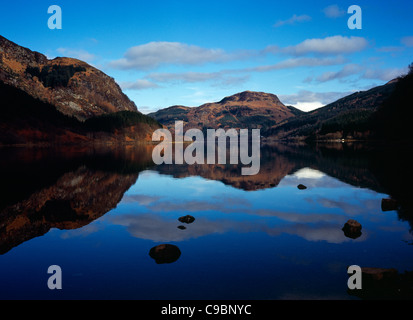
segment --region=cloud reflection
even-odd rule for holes
[[[176,219],[157,213],[147,213],[143,214],[127,214],[112,216],[110,221],[114,224],[125,226],[127,230],[133,237],[160,242],[169,242],[173,241],[177,242],[213,234],[223,234],[227,232],[237,232],[241,233],[254,232],[263,232],[270,236],[278,236],[282,234],[286,234],[294,236],[298,236],[308,241],[325,241],[331,243],[341,243],[351,241],[351,239],[345,237],[341,229],[340,223],[329,223],[322,221],[308,224],[306,223],[282,224],[273,226],[269,226],[267,221],[263,220],[251,222],[243,220],[239,221],[235,220],[225,219],[214,220],[203,217],[197,218],[195,222],[185,230],[181,230],[177,228],[179,223]],[[364,235],[356,241],[361,241],[365,240],[366,236]]]

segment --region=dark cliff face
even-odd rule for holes
[[[121,90],[117,83],[110,77],[101,71],[80,60],[69,58],[57,58],[50,60],[42,54],[20,46],[0,36],[0,81],[24,91],[33,97],[54,105],[56,109],[66,115],[75,117],[81,121],[95,116],[122,111],[137,111],[137,107]]]

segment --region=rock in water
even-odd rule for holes
[[[307,189],[307,187],[305,185],[301,184],[300,183],[297,187],[298,189],[303,190]]]
[[[343,228],[342,229],[346,237],[350,238],[355,239],[361,236],[362,232],[361,231],[362,227],[360,223],[355,220],[351,219],[349,219],[345,224]]]
[[[172,263],[178,260],[181,254],[180,250],[177,246],[169,244],[162,244],[152,248],[149,252],[149,256],[154,259],[157,264]]]
[[[194,217],[190,215],[185,215],[187,216],[183,216],[178,219],[180,222],[189,224],[194,222],[195,220],[195,218]]]

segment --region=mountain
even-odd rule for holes
[[[33,97],[54,105],[56,109],[66,115],[73,116],[81,121],[94,116],[121,111],[137,111],[137,107],[121,90],[115,81],[101,71],[80,60],[70,58],[60,57],[50,60],[42,54],[20,46],[0,36],[0,81],[25,91]]]
[[[151,139],[152,132],[160,127],[159,123],[139,112],[134,104],[121,90],[117,83],[113,79],[97,69],[80,60],[69,58],[57,58],[50,60],[42,54],[20,46],[0,36],[0,91],[1,95],[0,122],[0,144],[60,144],[101,142],[106,143],[132,142]]]
[[[399,78],[369,90],[357,92],[311,112],[303,112],[293,107],[284,105],[275,94],[260,92],[246,91],[226,97],[219,102],[207,103],[197,107],[175,106],[160,110],[147,116],[140,113],[133,102],[123,93],[115,81],[101,71],[80,60],[60,57],[51,60],[42,54],[20,46],[0,36],[0,92],[1,96],[0,121],[0,144],[62,144],[85,143],[130,143],[143,140],[150,141],[154,130],[161,127],[161,123],[173,132],[176,120],[183,120],[185,129],[194,128],[205,130],[209,128],[261,129],[261,134],[268,140],[285,140],[378,139],[407,137],[409,124],[407,107],[412,100],[412,66],[408,76]]]
[[[198,107],[173,106],[147,115],[152,117],[172,131],[176,120],[183,120],[185,128],[197,128],[201,129],[206,128],[257,128],[266,129],[287,119],[294,117],[303,113],[303,112],[295,108],[286,106],[280,101],[276,95],[268,93],[248,91],[245,91],[225,98],[218,102],[204,104]]]
[[[354,139],[359,140],[374,139],[378,140],[391,139],[403,139],[408,136],[408,125],[409,113],[408,106],[413,100],[413,66],[411,65],[409,74],[368,90],[356,92],[318,109],[308,112],[304,112],[290,106],[285,106],[275,95],[267,93],[246,91],[227,97],[216,103],[208,103],[198,107],[173,106],[156,112],[149,115],[172,130],[176,120],[182,120],[187,128],[261,128],[261,134],[267,142],[279,140],[329,140]]]
[[[389,82],[384,85],[378,86],[366,91],[360,91],[342,98],[321,108],[309,112],[303,113],[280,123],[261,133],[265,136],[275,139],[341,139],[364,138],[371,136],[370,127],[370,120],[372,116],[387,99],[392,95],[395,90],[398,80],[396,79]]]

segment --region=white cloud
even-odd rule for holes
[[[108,66],[118,69],[131,69],[146,70],[158,67],[163,64],[190,65],[200,65],[212,62],[222,62],[244,57],[249,55],[247,52],[239,52],[235,54],[230,54],[221,49],[210,49],[204,48],[194,45],[189,45],[184,43],[174,42],[151,42],[146,44],[135,46],[127,50],[123,58],[110,62]]]
[[[371,79],[385,81],[389,81],[407,72],[407,68],[389,68],[383,69],[370,67],[366,67],[361,65],[355,64],[348,64],[338,71],[333,71],[325,72],[319,76],[315,80],[318,82],[325,82],[344,79],[352,76],[356,76],[360,79]]]
[[[122,82],[120,83],[120,87],[124,90],[141,90],[145,89],[158,88],[159,86],[157,84],[145,79],[139,79],[133,82]]]
[[[302,67],[327,66],[334,65],[338,65],[346,62],[345,58],[340,57],[330,58],[306,57],[308,58],[293,58],[282,61],[276,64],[271,65],[267,65],[249,68],[242,69],[239,71],[252,72],[250,71],[257,72],[265,72],[275,70],[289,69],[293,68]]]
[[[59,54],[64,55],[67,57],[75,58],[86,62],[91,62],[95,60],[96,58],[96,56],[82,49],[78,49],[60,48],[56,49],[56,50]]]
[[[385,81],[389,81],[394,79],[406,73],[407,73],[407,68],[388,68],[384,69],[368,69],[363,73],[362,78],[367,79],[372,79]]]
[[[301,90],[297,93],[288,95],[279,95],[279,97],[284,104],[293,106],[301,110],[306,112],[314,110],[319,108],[350,94],[352,92],[314,92],[306,90]]]
[[[292,17],[286,20],[281,20],[274,24],[274,27],[280,27],[286,25],[292,25],[296,23],[306,22],[311,20],[311,17],[307,15],[301,15],[297,16],[295,13]]]
[[[184,72],[182,73],[151,73],[147,76],[152,80],[160,82],[170,82],[179,81],[191,83],[198,82],[202,82],[219,78],[222,76],[220,72]]]
[[[292,104],[292,106],[302,111],[307,112],[315,110],[324,106],[325,105],[320,102],[297,102],[296,104]]]
[[[357,37],[353,36],[349,37],[346,37],[339,35],[334,36],[323,38],[307,39],[297,45],[291,46],[281,49],[281,52],[298,56],[310,54],[333,55],[340,54],[344,54],[358,52],[364,50],[368,45],[368,41],[361,37]]]
[[[331,5],[323,9],[324,14],[329,18],[337,18],[345,15],[346,14],[345,10],[341,9],[338,5],[334,4],[335,5]]]
[[[306,90],[301,90],[297,93],[288,95],[279,95],[280,99],[286,104],[296,104],[300,102],[320,102],[323,104],[327,104],[337,100],[347,95],[351,94],[351,92],[314,92]]]
[[[238,85],[247,81],[251,77],[248,75],[243,75],[237,76],[237,74],[256,72],[268,72],[276,70],[289,69],[301,67],[329,66],[342,64],[347,61],[341,57],[330,58],[308,57],[298,58],[287,59],[275,64],[247,68],[223,70],[215,72],[193,72],[171,73],[148,73],[147,78],[152,81],[163,83],[195,83],[200,82],[213,81],[215,85],[223,85],[225,86]]]
[[[317,77],[316,80],[319,82],[325,82],[333,80],[341,79],[354,75],[360,74],[362,73],[364,68],[362,66],[355,64],[349,64],[344,66],[341,70],[334,72],[326,72]]]
[[[306,167],[304,168],[302,168],[294,173],[293,176],[297,177],[298,178],[315,179],[319,179],[325,176],[326,175],[322,172],[321,171]]]
[[[164,83],[196,83],[201,82],[212,81],[215,85],[226,86],[238,85],[243,83],[249,79],[249,75],[241,76],[230,76],[231,71],[220,71],[218,72],[193,72],[171,73],[151,73],[147,76],[150,80],[159,82]]]

